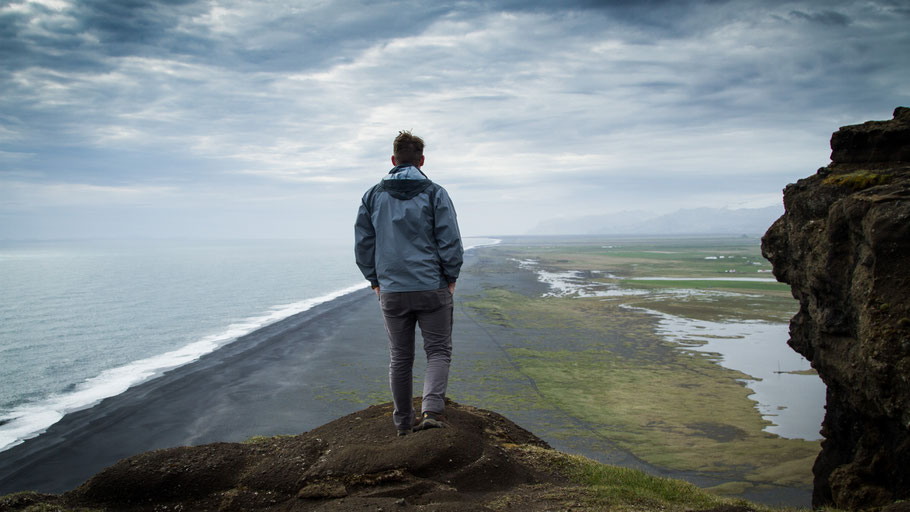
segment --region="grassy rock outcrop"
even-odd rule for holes
[[[59,495],[22,492],[0,497],[0,511],[84,511],[107,510],[144,511],[218,510],[223,511],[347,511],[351,510],[386,511],[596,510],[653,509],[668,511],[705,510],[747,512],[754,510],[748,503],[715,497],[686,482],[651,476],[636,470],[605,465],[550,449],[546,443],[497,413],[449,402],[444,418],[449,428],[426,430],[399,439],[391,420],[392,404],[372,406],[297,436],[257,437],[243,443],[223,443],[158,450],[123,459],[70,492]]]
[[[787,186],[784,191],[785,212],[763,236],[762,251],[772,263],[776,279],[789,284],[801,307],[790,323],[790,346],[810,360],[827,386],[826,414],[822,430],[822,450],[814,466],[814,506],[829,505],[850,509],[874,507],[910,497],[910,264],[910,109],[898,107],[891,121],[872,121],[859,125],[843,127],[831,137],[832,163],[814,175]]]

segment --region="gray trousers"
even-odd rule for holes
[[[446,287],[434,290],[406,292],[381,292],[379,298],[389,340],[390,359],[389,376],[394,405],[393,421],[399,429],[410,429],[414,421],[414,413],[412,403],[412,379],[415,348],[415,326],[419,326],[427,359],[423,393],[423,412],[443,413],[452,348],[453,297]]]

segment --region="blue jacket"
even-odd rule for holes
[[[361,271],[372,287],[379,286],[383,292],[421,291],[443,288],[458,278],[463,259],[463,248],[454,207],[445,189],[431,181],[416,167],[406,165],[393,168],[386,177],[364,194],[355,223],[355,260]]]

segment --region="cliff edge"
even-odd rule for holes
[[[251,439],[244,443],[223,443],[156,450],[124,459],[100,472],[75,489],[61,495],[19,493],[0,498],[0,510],[22,510],[37,504],[65,509],[164,510],[348,510],[407,509],[430,502],[449,510],[479,510],[478,501],[492,498],[504,490],[557,482],[554,475],[537,469],[509,446],[549,448],[543,441],[496,413],[450,403],[445,417],[451,428],[428,430],[397,439],[391,420],[392,404],[371,407],[336,420],[301,435]]]
[[[910,499],[910,266],[906,265],[910,256],[910,108],[897,107],[893,119],[842,127],[831,137],[831,164],[809,177],[787,186],[784,191],[785,212],[762,238],[762,249],[778,280],[789,284],[801,307],[790,323],[790,346],[808,359],[828,387],[821,452],[814,465],[813,505],[855,509],[879,506],[901,499]]]
[[[96,510],[159,511],[217,510],[222,511],[423,511],[427,512],[585,510],[658,510],[676,512],[707,509],[716,512],[754,512],[747,502],[716,497],[684,481],[649,476],[638,470],[606,465],[551,449],[545,442],[497,413],[448,401],[444,418],[448,427],[418,432],[398,438],[391,420],[392,404],[374,405],[302,434],[252,439],[243,443],[222,443],[158,450],[126,458],[103,470],[72,491],[58,495],[23,492],[0,496],[0,512],[51,510],[66,512],[88,512]]]

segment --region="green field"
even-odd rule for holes
[[[678,240],[642,239],[606,240],[594,243],[500,246],[499,248],[513,254],[539,258],[544,265],[575,270],[604,270],[605,267],[621,278],[648,277],[728,277],[733,274],[749,277],[771,277],[771,265],[761,255],[759,241],[755,238],[729,238],[725,239],[684,239]]]
[[[757,238],[730,238],[726,239],[614,240],[560,240],[504,241],[501,245],[484,249],[489,261],[475,272],[492,274],[521,266],[527,272],[542,271],[558,277],[574,271],[570,284],[546,297],[503,287],[491,287],[464,300],[476,315],[497,326],[504,335],[507,364],[485,358],[465,378],[483,381],[491,392],[468,397],[483,406],[555,408],[579,420],[586,427],[554,426],[548,434],[576,439],[587,436],[608,440],[654,466],[723,477],[726,481],[715,492],[739,494],[749,489],[785,486],[809,489],[812,480],[811,467],[819,449],[819,442],[782,438],[761,430],[770,423],[762,418],[741,381],[746,375],[721,367],[711,355],[680,350],[655,332],[655,319],[636,307],[688,318],[730,322],[757,321],[784,323],[798,309],[786,285],[774,282],[713,281],[705,278],[732,277],[771,278],[769,263],[762,258]],[[533,383],[536,393],[507,384],[523,379]],[[636,281],[641,277],[700,278],[696,280]]]

